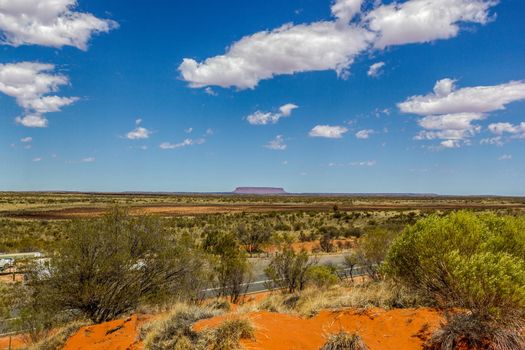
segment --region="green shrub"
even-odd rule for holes
[[[334,285],[338,283],[338,278],[335,267],[329,266],[323,265],[325,266],[312,266],[307,270],[306,276],[308,283],[313,285],[319,288],[326,288]]]
[[[388,254],[384,270],[387,274],[406,287],[423,296],[430,299],[439,307],[451,310],[460,310],[458,318],[454,319],[453,329],[475,329],[486,344],[497,344],[503,340],[493,337],[508,333],[511,324],[511,332],[516,330],[515,324],[523,325],[525,318],[525,219],[511,216],[498,216],[494,214],[476,214],[471,212],[461,211],[444,216],[431,215],[405,230],[394,242]],[[468,320],[478,326],[462,328],[457,326],[458,320]],[[471,331],[464,333],[466,340],[474,337]],[[468,314],[468,318],[460,317],[464,313]],[[522,338],[518,332],[517,337]]]

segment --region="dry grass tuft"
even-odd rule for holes
[[[323,346],[320,350],[367,350],[367,347],[358,334],[352,334],[342,331],[330,336],[328,340]]]
[[[206,339],[207,337],[208,348],[211,350],[231,350],[240,349],[240,339],[254,339],[254,328],[248,320],[244,319],[232,319],[224,322],[218,327],[207,334]]]
[[[447,315],[447,321],[433,335],[426,346],[426,350],[455,350],[460,348],[470,350],[514,350],[525,349],[525,339],[523,333],[523,324],[510,321],[504,325],[500,323],[497,324],[481,317],[477,317],[471,313],[462,313],[460,314]]]
[[[365,309],[373,307],[379,307],[385,309],[414,307],[423,306],[424,303],[402,289],[398,287],[393,287],[389,282],[368,282],[358,285],[352,286],[351,288],[338,286],[332,287],[325,290],[312,288],[293,294],[287,294],[277,293],[271,295],[256,306],[250,305],[246,308],[254,310],[264,310],[272,312],[300,314],[302,316],[313,316],[323,309],[337,309],[350,307],[358,309]]]
[[[199,335],[192,330],[192,325],[199,320],[214,317],[222,312],[210,308],[206,308],[181,304],[176,304],[173,308],[169,316],[165,319],[150,323],[143,326],[140,332],[141,337],[144,341],[144,349],[149,350],[170,350],[174,349],[181,350],[199,349]]]

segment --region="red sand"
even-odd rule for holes
[[[421,350],[424,341],[432,330],[439,324],[440,316],[436,311],[428,309],[399,309],[388,311],[373,309],[362,313],[353,310],[341,311],[323,311],[318,315],[312,318],[301,318],[296,316],[266,312],[256,312],[248,315],[256,330],[256,341],[243,341],[244,348],[251,350],[318,350],[325,342],[329,335],[342,330],[359,333],[370,350],[384,350],[388,349],[411,350]],[[220,324],[226,317],[218,317],[213,319],[200,321],[194,326],[197,331]]]
[[[11,349],[21,349],[26,347],[27,345],[24,341],[22,336],[18,335],[20,336],[12,336],[11,339]],[[11,337],[4,337],[0,338],[0,350],[5,350],[9,349],[10,340],[9,338]]]
[[[74,335],[69,339],[63,350],[119,350],[136,349],[135,345],[137,337],[137,316],[133,316],[124,320],[117,320],[97,325],[83,327]]]
[[[436,310],[421,308],[423,309],[398,309],[387,311],[380,309],[372,309],[362,312],[353,310],[335,311],[323,311],[313,318],[303,318],[291,315],[266,312],[255,312],[245,315],[252,321],[255,328],[255,341],[249,340],[243,341],[243,347],[247,350],[317,350],[323,345],[330,334],[336,333],[342,330],[359,333],[370,350],[421,350],[424,341],[437,326],[442,317]],[[83,327],[66,343],[65,350],[137,350],[142,349],[142,344],[138,340],[138,325],[142,322],[134,316],[125,320],[118,320],[98,325]],[[201,321],[195,324],[194,328],[198,331],[218,325],[228,318],[237,316],[231,314]]]

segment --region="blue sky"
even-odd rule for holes
[[[336,0],[196,1],[190,2],[158,1],[130,6],[130,1],[9,0],[0,5],[0,180],[0,190],[163,191],[228,191],[238,186],[278,186],[292,192],[421,192],[425,193],[525,195],[525,77],[524,2],[517,0],[430,0],[386,1]]]

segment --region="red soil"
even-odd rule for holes
[[[440,320],[440,316],[436,311],[428,309],[399,309],[388,311],[377,309],[373,309],[362,313],[353,310],[341,311],[322,311],[319,315],[308,319],[290,315],[265,312],[256,312],[248,315],[256,330],[256,341],[247,340],[243,341],[244,348],[252,350],[318,350],[326,341],[329,335],[344,330],[350,332],[357,332],[363,339],[370,350],[398,349],[407,350],[420,350],[432,330],[436,328]],[[228,315],[198,322],[195,326],[195,330],[200,330],[220,324]]]
[[[138,326],[137,316],[135,315],[127,319],[112,321],[97,325],[83,327],[74,335],[69,339],[63,350],[137,350],[136,345]]]
[[[9,349],[9,345],[11,345],[11,349],[21,349],[26,347],[27,345],[24,341],[23,337],[21,335],[17,336],[12,336],[10,342],[10,337],[4,337],[0,338],[0,350]]]
[[[334,311],[323,311],[313,318],[303,318],[291,315],[266,312],[254,312],[246,315],[252,322],[255,328],[255,340],[243,340],[242,346],[247,350],[318,350],[325,342],[329,335],[344,330],[350,332],[357,332],[371,350],[397,349],[402,350],[421,350],[424,342],[432,331],[437,327],[441,319],[437,311],[429,309],[398,309],[387,311],[380,309],[371,309],[362,313],[354,310]],[[138,341],[138,332],[140,321],[134,316],[128,319],[113,321],[98,325],[83,327],[66,343],[65,350],[141,350],[143,345]],[[217,326],[226,319],[237,316],[227,315],[201,321],[195,324],[194,329],[198,331]]]

